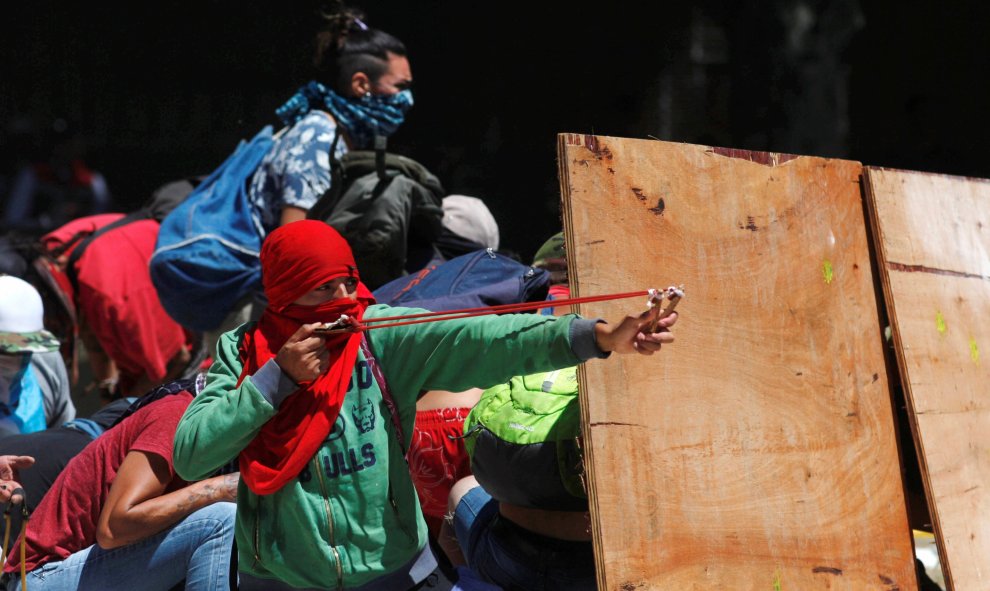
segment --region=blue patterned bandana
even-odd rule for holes
[[[413,98],[410,89],[391,95],[366,95],[358,99],[346,99],[318,82],[312,81],[304,86],[283,105],[276,110],[276,115],[287,125],[291,125],[299,121],[315,108],[325,107],[344,129],[355,148],[368,148],[376,135],[391,136],[403,122],[405,114],[413,105]]]

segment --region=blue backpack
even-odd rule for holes
[[[547,271],[524,265],[491,249],[486,249],[463,255],[439,264],[434,264],[416,273],[393,280],[373,292],[377,302],[394,306],[419,307],[434,311],[440,311],[542,300],[546,298],[550,282],[550,275]]]
[[[267,126],[249,142],[241,142],[235,152],[162,221],[154,252],[149,263],[151,278],[164,308],[172,318],[185,327],[197,331],[209,331],[218,328],[237,302],[245,295],[261,289],[261,276],[259,256],[262,241],[260,233],[253,220],[247,194],[247,182],[273,144],[272,128]]]

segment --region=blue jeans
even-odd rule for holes
[[[500,586],[507,591],[597,591],[593,547],[590,542],[575,542],[546,537],[529,531],[500,516],[497,503],[482,487],[475,487],[464,495],[456,507],[454,515],[454,530],[468,564],[483,580]]]
[[[230,579],[230,564],[236,508],[235,503],[221,502],[199,509],[172,527],[138,542],[106,551],[95,544],[71,555],[62,561],[46,563],[27,574],[27,587],[32,591],[77,591],[115,589],[168,590],[185,579],[185,590],[228,591]],[[7,585],[8,591],[18,591],[20,587],[19,572]]]

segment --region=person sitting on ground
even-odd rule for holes
[[[69,380],[59,349],[59,341],[43,327],[44,310],[40,294],[32,285],[21,279],[7,275],[0,275],[0,436],[22,433],[30,433],[58,426],[74,418],[76,411],[71,399]]]
[[[586,491],[583,484],[583,462],[579,443],[580,429],[576,367],[522,376],[486,390],[465,423],[465,439],[471,455],[472,474],[457,482],[450,491],[449,514],[456,537],[452,544],[447,530],[440,540],[454,565],[467,564],[482,580],[498,585],[507,591],[554,590],[593,591],[597,588]]]
[[[470,461],[462,440],[464,422],[473,405],[480,399],[483,390],[479,388],[470,388],[460,392],[432,390],[426,392],[416,400],[416,416],[408,454],[409,467],[430,537],[433,542],[438,541],[444,516],[447,511],[447,500],[454,483],[471,474]]]
[[[76,323],[74,306],[66,299],[62,290],[48,270],[53,264],[42,257],[42,247],[36,238],[21,236],[0,237],[0,275],[5,274],[20,278],[34,286],[42,298],[44,327],[58,339],[60,346],[59,350],[68,379],[68,386],[71,390],[78,381],[78,366],[75,355]]]
[[[449,195],[443,198],[443,233],[437,246],[444,259],[448,260],[478,249],[499,250],[500,238],[499,227],[494,217],[484,201],[478,198],[464,195]]]
[[[62,425],[37,432],[9,435],[0,438],[0,456],[11,458],[32,458],[31,469],[22,471],[17,479],[29,499],[35,504],[42,499],[69,461],[79,453],[121,415],[135,399],[123,398],[104,406],[88,418],[77,418]],[[22,516],[20,511],[11,511],[11,530],[14,536],[19,529]],[[0,522],[0,539],[5,531],[5,525]],[[19,469],[20,464],[13,469]]]
[[[527,314],[495,315],[327,334],[317,332],[329,322],[362,322],[423,311],[377,305],[362,283],[348,244],[328,225],[310,220],[283,225],[268,236],[260,255],[268,306],[257,324],[249,324],[223,335],[203,393],[190,405],[176,431],[174,457],[178,474],[187,479],[199,478],[238,454],[243,483],[238,492],[237,541],[241,590],[336,589],[389,590],[450,588],[428,544],[426,528],[404,457],[415,415],[415,401],[420,392],[435,389],[457,391],[501,382],[518,373],[566,367],[613,352],[651,355],[674,338],[668,331],[677,315],[664,319],[657,333],[644,332],[651,319],[648,315],[628,316],[616,325],[572,316],[558,318]]]
[[[24,571],[28,588],[37,591],[55,590],[116,589],[169,590],[184,579],[186,589],[215,591],[230,589],[230,565],[238,474],[215,476],[189,484],[175,474],[172,459],[172,442],[178,421],[194,397],[185,390],[143,407],[93,441],[68,464],[34,510],[25,533],[10,550],[4,571],[9,580],[7,589],[17,589]],[[21,544],[25,544],[25,562],[20,560]]]
[[[448,516],[440,542],[452,563],[458,566],[466,563],[482,579],[510,591],[546,590],[593,591],[597,588],[580,439],[580,413],[576,367],[519,377],[486,390],[469,414],[464,431],[464,441],[469,450],[472,474],[454,484],[448,499]],[[533,266],[551,272],[550,300],[569,297],[563,233],[558,233],[546,241],[536,253]],[[558,308],[544,308],[559,316],[565,312]]]
[[[77,418],[57,427],[33,433],[0,437],[0,455],[15,457],[29,457],[35,459],[32,468],[21,473],[18,480],[33,504],[37,504],[44,496],[67,464],[96,438],[137,410],[167,395],[187,391],[195,396],[205,386],[205,374],[199,374],[195,377],[164,384],[137,398],[133,397],[121,398],[107,404],[87,418]],[[21,513],[14,511],[11,515],[11,532],[18,532],[20,527]],[[5,529],[0,525],[0,538]]]

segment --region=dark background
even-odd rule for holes
[[[684,3],[483,3],[436,1],[358,3],[371,25],[389,31],[407,43],[414,76],[416,105],[391,144],[398,151],[417,159],[439,175],[448,192],[484,197],[501,225],[503,245],[528,259],[543,240],[560,228],[555,146],[557,132],[576,132],[666,140],[853,159],[869,164],[989,178],[987,104],[990,6],[984,2],[939,3],[904,0],[766,1],[739,0]],[[4,6],[4,34],[0,44],[0,145],[5,168],[31,151],[44,152],[43,141],[26,142],[17,132],[31,127],[42,135],[60,117],[84,140],[88,163],[106,176],[118,210],[134,209],[158,185],[173,178],[209,172],[243,139],[275,120],[273,110],[310,77],[311,38],[318,24],[312,0],[239,2],[68,3],[37,0]]]

